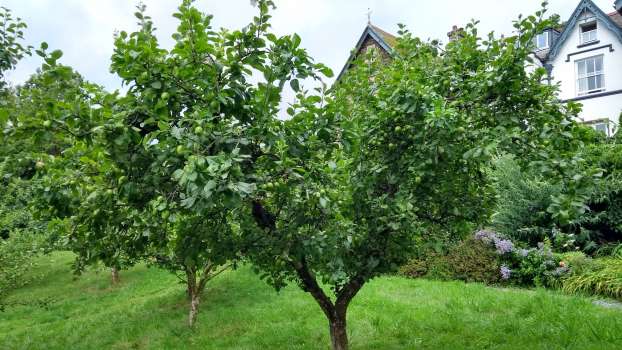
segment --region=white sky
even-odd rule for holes
[[[512,21],[520,14],[531,14],[539,9],[542,0],[319,0],[275,0],[278,9],[273,12],[273,30],[278,34],[298,33],[302,38],[302,44],[316,60],[330,66],[337,75],[366,25],[368,8],[372,10],[372,23],[392,33],[397,31],[397,23],[405,23],[413,33],[419,37],[446,40],[446,34],[454,24],[463,25],[473,19],[481,20],[481,32],[511,33]],[[0,5],[10,8],[16,16],[23,18],[29,26],[26,32],[26,42],[36,47],[43,41],[48,42],[50,50],[61,49],[64,53],[62,63],[73,67],[89,80],[102,85],[111,90],[120,88],[120,80],[109,72],[109,59],[113,50],[113,34],[115,30],[133,31],[136,27],[133,15],[137,1],[127,0],[0,0]],[[198,0],[195,5],[202,10],[215,16],[213,23],[215,27],[240,28],[249,22],[256,12],[248,0]],[[171,36],[177,25],[177,20],[171,16],[180,2],[175,0],[142,0],[147,6],[147,13],[153,17],[159,38],[164,47],[169,48],[173,45]],[[21,83],[41,64],[40,59],[36,55],[21,62],[16,70],[8,75],[12,83]],[[580,0],[550,0],[550,13],[559,13],[564,21],[568,18]],[[594,0],[606,13],[612,12],[614,0]]]

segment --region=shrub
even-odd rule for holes
[[[427,272],[425,277],[429,279],[445,281],[453,280],[455,278],[453,270],[451,265],[447,258],[447,255],[434,255],[428,258],[427,263]]]
[[[539,242],[550,239],[558,251],[568,251],[578,248],[589,254],[594,255],[604,247],[615,246],[622,241],[622,145],[619,141],[595,140],[581,152],[588,165],[603,169],[603,175],[601,179],[592,183],[590,187],[585,189],[585,213],[568,224],[562,225],[556,221],[548,210],[553,203],[553,198],[564,193],[564,188],[549,182],[541,176],[527,171],[522,171],[516,161],[510,157],[502,157],[497,160],[489,174],[497,197],[497,201],[491,224],[494,229],[517,242],[522,242],[533,248]]]
[[[560,264],[560,259],[554,255],[548,245],[540,243],[538,249],[525,249],[518,251],[515,255],[518,261],[514,270],[514,281],[522,285],[549,286],[548,287],[556,285],[558,279],[563,277],[570,270],[564,264]]]
[[[499,257],[494,248],[487,243],[472,237],[448,248],[447,254],[441,254],[437,253],[433,250],[429,250],[421,254],[419,258],[411,260],[405,265],[401,267],[399,273],[404,276],[412,278],[424,277],[437,280],[461,280],[469,282],[497,283],[500,279],[500,270]]]
[[[454,279],[454,274],[446,254],[439,254],[432,250],[428,250],[422,253],[421,252],[419,258],[412,259],[406,264],[401,267],[398,272],[401,275],[410,278],[415,278],[424,277],[428,279],[439,280],[445,281]]]
[[[41,242],[40,236],[27,232],[13,231],[11,236],[7,239],[0,239],[0,300],[11,290],[22,286],[30,282],[25,277],[27,273],[35,264],[33,258],[40,252]]]
[[[448,255],[446,260],[449,266],[453,278],[469,282],[481,282],[491,284],[496,283],[500,280],[501,276],[500,272],[501,266],[499,262],[499,256],[491,246],[485,242],[470,237],[452,249]]]
[[[27,283],[25,276],[34,264],[34,257],[46,247],[47,239],[43,234],[44,223],[34,220],[27,206],[32,198],[30,181],[18,179],[12,179],[8,176],[3,176],[2,164],[0,164],[0,211],[0,299],[10,290],[21,286]]]
[[[539,243],[538,248],[522,249],[518,249],[511,240],[503,238],[500,234],[487,230],[482,230],[475,233],[474,238],[494,251],[500,264],[498,272],[502,280],[521,285],[529,286],[533,285],[540,286],[550,286],[556,284],[557,280],[569,272],[567,267],[559,264],[561,258],[556,258],[552,252],[549,244]]]
[[[568,267],[571,273],[576,274],[588,269],[593,265],[593,259],[590,258],[583,253],[584,252],[570,252],[559,254],[557,255],[558,259],[562,265]]]
[[[413,278],[417,278],[425,276],[427,274],[428,270],[427,264],[425,260],[421,259],[412,259],[406,264],[400,267],[398,274],[406,277]]]
[[[550,237],[555,227],[555,222],[547,211],[552,201],[552,196],[559,194],[561,191],[560,187],[549,183],[542,178],[522,171],[516,161],[510,157],[500,157],[495,163],[493,169],[489,172],[497,198],[497,204],[492,219],[492,227],[505,236],[517,241],[526,243],[534,248],[538,242],[542,242],[545,238]]]
[[[589,265],[589,268],[585,268],[580,272],[572,274],[563,280],[562,285],[562,290],[569,293],[577,293],[598,294],[622,300],[622,259],[610,258],[604,258],[602,259],[592,259],[593,263]]]

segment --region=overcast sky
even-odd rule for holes
[[[392,33],[397,32],[397,23],[404,23],[419,37],[446,40],[446,34],[454,24],[463,25],[472,19],[481,20],[481,29],[486,32],[493,30],[499,33],[511,33],[511,24],[518,14],[530,14],[538,10],[542,0],[300,0],[274,0],[278,8],[273,14],[273,30],[279,34],[298,33],[302,38],[302,44],[317,61],[326,64],[338,73],[366,25],[368,8],[372,11],[372,23]],[[118,30],[132,31],[137,27],[133,15],[137,1],[127,0],[0,0],[0,5],[10,8],[16,16],[23,18],[29,26],[26,32],[26,42],[36,47],[43,41],[47,41],[51,49],[61,49],[64,53],[62,63],[73,67],[90,80],[112,90],[120,88],[120,80],[109,72],[109,59],[113,50],[113,33]],[[214,26],[235,29],[246,25],[256,12],[248,0],[198,0],[195,6],[214,15]],[[177,20],[171,16],[180,2],[175,0],[144,0],[149,14],[153,17],[162,46],[169,48],[173,45],[171,36],[177,25]],[[8,75],[13,83],[23,82],[40,64],[40,59],[36,57],[23,60],[16,70]],[[550,12],[560,14],[566,21],[580,0],[550,0]],[[613,0],[595,0],[596,4],[608,13],[613,11]]]

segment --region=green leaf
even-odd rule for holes
[[[300,91],[300,87],[299,82],[297,79],[294,79],[290,81],[290,85],[292,89],[296,92],[298,92]]]
[[[301,39],[299,35],[297,34],[293,34],[292,38],[293,48],[298,48],[301,42]]]
[[[51,52],[50,55],[51,58],[56,61],[62,57],[63,53],[61,50],[55,50]]]

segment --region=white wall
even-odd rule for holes
[[[590,121],[607,118],[614,123],[615,129],[619,129],[619,117],[622,112],[622,94],[618,94],[616,95],[612,95],[579,101],[577,101],[583,105],[583,110],[580,116],[585,121]]]
[[[599,21],[598,26],[598,37],[599,43],[591,46],[576,48],[580,43],[578,23],[569,36],[553,62],[552,82],[560,82],[560,99],[566,100],[578,97],[576,83],[576,65],[575,61],[603,54],[603,63],[605,78],[605,92],[622,90],[622,44],[612,31]],[[582,100],[577,102],[584,104],[583,112],[580,117],[585,121],[608,118],[617,124],[622,107],[622,94],[613,95]],[[610,52],[609,47],[580,54],[570,56],[570,62],[566,62],[567,55],[592,48],[612,44],[615,52]]]

